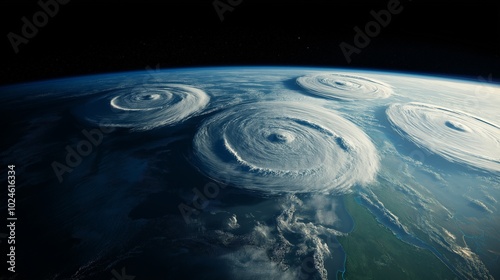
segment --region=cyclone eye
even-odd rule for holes
[[[386,112],[389,120],[395,130],[404,137],[418,145],[450,161],[464,164],[471,167],[495,171],[500,171],[500,151],[498,148],[500,141],[500,126],[496,125],[491,122],[466,113],[447,108],[426,104],[413,102],[405,104],[394,104],[389,107]]]
[[[333,112],[318,106],[293,102],[279,102],[275,101],[241,105],[221,112],[205,121],[200,128],[193,141],[194,163],[211,178],[223,180],[228,177],[233,184],[241,188],[273,193],[280,192],[320,192],[343,193],[355,184],[364,184],[373,180],[378,168],[378,156],[375,148],[368,136],[352,123]],[[269,109],[280,108],[278,112]]]
[[[74,112],[85,121],[101,126],[123,127],[138,130],[146,130],[162,126],[174,125],[185,120],[190,117],[199,113],[205,108],[209,101],[209,96],[201,90],[186,85],[174,84],[156,84],[152,85],[144,85],[140,87],[116,90],[104,96],[100,96],[86,104],[79,107]],[[106,120],[106,124],[101,123],[103,119]]]
[[[273,133],[269,135],[268,139],[272,142],[281,143],[288,143],[293,141],[294,139],[294,138],[293,134],[285,132],[276,132],[278,133]]]
[[[390,86],[382,82],[354,75],[319,73],[300,77],[296,80],[298,85],[314,95],[329,99],[352,100],[379,99],[388,97],[392,94],[392,90]]]

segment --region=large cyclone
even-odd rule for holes
[[[493,171],[500,171],[500,127],[488,121],[467,113],[432,105],[420,103],[408,103],[406,104],[394,104],[388,107],[386,112],[389,120],[397,132],[416,144],[432,152],[441,156],[450,161],[465,164],[477,168]]]
[[[390,86],[382,82],[358,76],[342,74],[324,73],[318,73],[304,76],[297,78],[297,84],[313,94],[328,99],[353,100],[377,99],[389,97],[392,93],[392,90]]]
[[[76,114],[85,121],[98,125],[105,126],[130,128],[140,130],[145,130],[167,125],[173,125],[182,121],[198,113],[205,108],[209,101],[209,97],[204,91],[190,86],[179,84],[160,84],[149,84],[138,87],[121,89],[112,91],[85,104],[75,110]]]
[[[207,120],[202,124],[193,141],[195,162],[203,172],[215,180],[228,181],[237,187],[271,193],[288,192],[316,192],[345,193],[353,184],[365,184],[373,180],[379,167],[379,160],[376,149],[369,137],[354,124],[340,116],[322,107],[303,103],[275,101],[240,105],[221,112]]]

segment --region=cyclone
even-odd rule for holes
[[[328,99],[353,100],[379,99],[388,97],[392,94],[392,90],[390,86],[382,82],[359,76],[341,74],[325,73],[321,73],[319,74],[313,74],[300,77],[296,80],[297,84],[314,95]]]
[[[417,145],[450,161],[459,163],[481,169],[492,171],[500,171],[500,126],[491,122],[467,113],[433,105],[413,102],[405,104],[394,104],[388,107],[386,111],[388,119],[395,130],[400,134]]]
[[[293,102],[271,101],[244,104],[223,111],[206,120],[198,130],[193,140],[194,163],[203,172],[215,180],[229,182],[237,187],[270,193],[291,192],[315,192],[344,193],[354,184],[366,184],[373,180],[379,168],[379,160],[376,149],[368,136],[354,124],[335,113],[317,105]]]
[[[179,84],[170,84],[158,83],[129,88],[117,89],[95,98],[74,110],[77,116],[87,122],[98,125],[105,126],[130,128],[140,130],[146,130],[162,126],[173,125],[183,121],[192,116],[202,111],[208,103],[210,98],[204,91],[190,86]]]

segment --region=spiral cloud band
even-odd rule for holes
[[[200,112],[209,103],[209,97],[204,91],[189,86],[178,84],[153,84],[140,87],[115,90],[104,96],[94,100],[84,105],[76,110],[77,115],[81,115],[84,120],[95,124],[114,127],[122,127],[143,130],[151,129],[156,127],[176,124]]]
[[[343,74],[328,74],[323,73],[319,74],[314,74],[300,77],[296,80],[298,85],[315,95],[325,98],[331,99],[350,100],[381,99],[380,98],[388,98],[392,93],[391,87],[383,82],[377,81],[363,77]]]
[[[344,193],[355,183],[364,184],[374,179],[379,166],[379,161],[376,149],[368,136],[355,125],[342,117],[326,109],[315,105],[292,102],[281,102],[275,101],[241,105],[217,114],[204,122],[193,140],[195,164],[210,177],[222,181],[228,178],[230,183],[242,188],[273,193],[286,192],[317,192]]]
[[[450,161],[469,165],[477,168],[486,169],[492,171],[500,171],[500,127],[490,122],[463,112],[427,104],[417,103],[409,103],[405,104],[394,104],[388,107],[386,112],[389,120],[397,132],[416,144],[432,152],[441,156]]]

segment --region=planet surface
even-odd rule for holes
[[[1,156],[3,166],[16,165],[16,279],[395,279],[500,279],[500,85],[490,82],[418,74],[330,68],[279,67],[212,67],[129,72],[67,78],[0,87],[0,106],[6,117]]]

